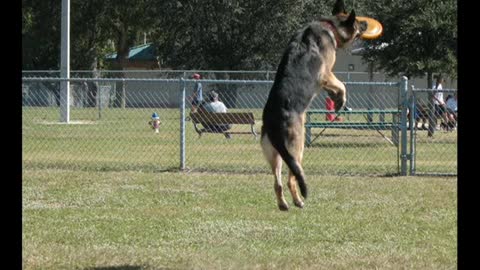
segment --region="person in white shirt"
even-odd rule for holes
[[[219,99],[218,93],[217,93],[213,90],[209,92],[208,97],[208,104],[207,102],[204,106],[204,109],[209,112],[217,112],[226,113],[227,111],[227,109],[223,102],[222,103]]]
[[[202,104],[201,109],[208,112],[225,113],[227,112],[227,108],[223,102],[219,100],[219,97],[218,93],[212,90],[208,94],[208,99],[207,97],[208,102]],[[223,125],[209,125],[205,128],[218,132],[223,132],[228,130],[231,129],[231,125],[227,124]],[[227,134],[227,138],[229,138],[229,134]]]
[[[439,75],[438,75],[436,80],[436,84],[434,88],[436,90],[433,99],[435,110],[435,118],[440,117],[443,121],[444,124],[448,123],[448,121],[445,102],[443,98],[443,91],[442,83],[444,83],[444,79]],[[436,124],[436,129],[439,130],[440,128],[440,124]]]

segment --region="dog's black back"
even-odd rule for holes
[[[283,121],[290,116],[281,112],[298,113],[303,113],[308,106],[312,99],[318,86],[319,76],[319,70],[323,60],[320,52],[329,53],[327,50],[335,50],[332,45],[327,48],[321,41],[326,38],[331,39],[322,32],[323,29],[319,22],[313,22],[308,25],[299,31],[292,37],[279,65],[267,102],[264,108],[263,119],[264,123],[273,127],[275,122]]]

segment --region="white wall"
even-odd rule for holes
[[[337,52],[337,56],[336,63],[334,67],[334,72],[344,72],[349,71],[349,64],[353,64],[355,68],[354,72],[368,72],[367,64],[364,64],[361,59],[361,56],[357,55],[353,55],[350,53],[350,49],[339,49]],[[427,88],[427,81],[426,76],[422,78],[410,78],[410,83],[414,85],[417,88]],[[457,81],[447,78],[445,84],[442,88],[450,88],[457,89]],[[379,74],[374,77],[374,80],[387,81],[397,81],[399,78],[388,78],[382,74]],[[360,75],[362,74],[351,75],[353,81],[361,81],[365,80],[368,81],[368,74]],[[340,80],[344,80],[341,76],[337,76]]]

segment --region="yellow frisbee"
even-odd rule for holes
[[[362,39],[366,39],[369,40],[378,38],[382,33],[383,31],[383,27],[381,23],[373,18],[367,17],[356,16],[356,18],[359,22],[363,21],[367,23],[367,29],[363,33],[361,36]]]

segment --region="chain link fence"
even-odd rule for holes
[[[153,171],[172,170],[249,173],[269,173],[270,169],[263,157],[259,139],[251,134],[235,134],[229,139],[219,133],[207,133],[199,136],[195,130],[189,114],[191,109],[190,101],[193,91],[194,80],[187,79],[191,74],[174,72],[162,78],[101,78],[93,76],[87,78],[71,77],[70,82],[70,118],[67,124],[61,121],[60,82],[66,80],[55,76],[41,77],[36,74],[24,74],[22,81],[22,98],[23,167],[72,168],[87,170],[149,170]],[[342,111],[332,122],[324,91],[311,103],[309,121],[314,127],[310,128],[310,142],[304,153],[304,168],[307,173],[349,175],[390,175],[399,174],[403,163],[413,155],[402,152],[402,132],[401,111],[404,105],[399,82],[346,82],[349,111]],[[263,72],[237,73],[212,73],[203,77],[215,77],[215,79],[202,79],[204,96],[210,91],[215,90],[230,112],[248,112],[254,115],[256,132],[260,134],[262,111],[272,84],[272,74]],[[456,142],[456,137],[447,144],[437,143],[443,133],[437,132],[431,139],[429,158],[416,160],[416,172],[456,173]],[[153,113],[157,113],[161,121],[158,134],[153,130],[149,122]],[[249,132],[250,125],[233,124],[231,131]],[[435,157],[435,153],[445,153],[455,151],[450,156]],[[418,159],[422,153],[418,144],[416,150]],[[424,142],[417,137],[416,141],[410,140],[410,144]],[[434,164],[443,163],[441,168],[423,164]]]
[[[412,86],[411,91],[409,111],[414,113],[409,115],[409,125],[410,129],[411,147],[410,151],[412,155],[410,170],[410,174],[416,174],[420,175],[431,174],[456,174],[457,170],[457,118],[456,103],[457,89],[444,89],[440,90],[426,89],[416,89]],[[445,103],[445,107],[436,107],[434,95],[437,92],[442,92]],[[452,103],[448,102],[449,99],[456,100]]]

